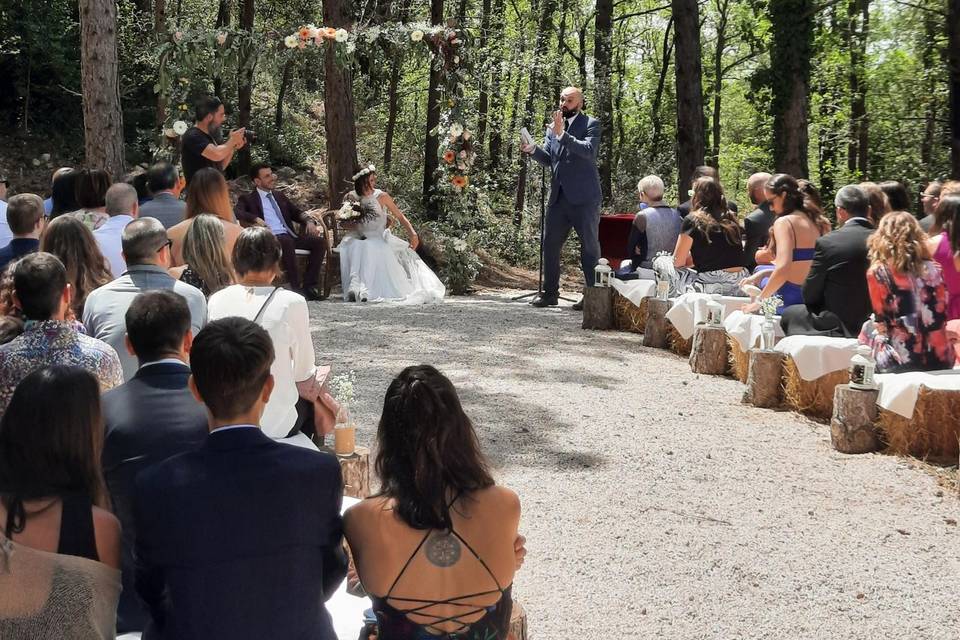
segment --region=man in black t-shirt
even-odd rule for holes
[[[221,144],[219,140],[219,131],[225,116],[225,109],[218,97],[210,96],[199,100],[196,105],[195,125],[183,134],[181,142],[182,150],[182,163],[185,179],[188,185],[193,175],[202,168],[213,167],[221,171],[229,164],[235,151],[243,147],[245,143],[245,129],[236,129],[230,133],[226,142]]]

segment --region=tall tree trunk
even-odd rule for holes
[[[729,8],[729,0],[718,0],[717,7],[719,21],[716,28],[716,39],[713,60],[713,86],[712,90],[713,96],[712,125],[712,143],[708,163],[719,170],[719,165],[721,126],[721,113],[722,91],[724,75],[723,54],[727,44],[727,32]]]
[[[404,56],[402,51],[398,48],[390,48],[392,61],[388,91],[388,119],[385,133],[384,150],[384,171],[389,171],[392,161],[393,144],[397,120],[400,110],[400,97],[398,91]],[[403,0],[395,16],[398,21],[405,22],[409,12],[410,0]]]
[[[439,219],[441,212],[439,203],[432,198],[437,171],[439,164],[439,135],[435,131],[440,122],[440,90],[442,78],[442,60],[435,58],[432,62],[430,71],[427,101],[427,116],[422,195],[428,218],[434,220]],[[431,0],[431,24],[438,25],[443,22],[443,0]]]
[[[166,0],[154,0],[154,31],[157,36],[158,43],[165,30],[166,16]],[[162,126],[166,119],[166,113],[167,101],[163,93],[158,93],[155,115],[156,124],[158,128]]]
[[[613,0],[596,0],[594,51],[594,92],[596,96],[596,114],[601,126],[601,145],[599,150],[598,167],[604,203],[609,202],[612,176],[611,165],[611,153],[613,145],[613,111],[611,89],[612,45],[612,28]]]
[[[867,155],[868,149],[866,99],[866,64],[869,0],[849,0],[847,4],[850,62],[848,69],[848,79],[850,99],[850,115],[847,154],[847,168],[853,178],[865,178],[867,174]]]
[[[504,68],[507,63],[505,58],[502,60],[493,55],[494,62],[490,87],[490,105],[486,119],[490,124],[490,139],[487,151],[487,166],[492,170],[497,168],[499,164],[502,146],[502,123],[504,104],[501,88],[510,86],[509,82],[504,83],[500,80],[504,77]],[[493,14],[491,22],[496,33],[503,33],[505,21],[505,0],[493,0]]]
[[[493,63],[493,58],[487,49],[488,35],[490,28],[492,5],[491,0],[482,0],[481,7],[480,33],[477,48],[479,52],[478,61],[479,70],[478,77],[479,84],[478,113],[476,137],[477,147],[482,152],[486,137],[489,106],[489,93],[488,89],[491,79],[491,67]]]
[[[255,66],[257,62],[256,55],[256,50],[252,43],[255,14],[255,0],[242,0],[240,8],[240,28],[251,38],[251,42],[245,43],[241,49],[238,59],[237,84],[238,88],[238,126],[244,128],[250,128],[251,122],[253,82]],[[250,167],[250,145],[245,145],[237,155],[237,168],[241,175],[246,174]]]
[[[325,50],[324,63],[325,80],[324,85],[325,123],[329,206],[335,208],[340,206],[343,195],[352,189],[352,178],[357,162],[355,116],[350,67],[343,67],[336,62],[333,49],[329,44]],[[348,0],[323,0],[323,15],[324,25],[336,28],[349,26],[353,18],[352,3]]]
[[[935,14],[929,11],[924,13],[924,34],[921,57],[923,73],[924,127],[924,135],[921,145],[921,164],[923,168],[925,181],[930,181],[933,161],[933,152],[936,144],[937,118],[937,100],[935,95],[937,79],[937,63],[936,44],[939,26]]]
[[[117,179],[125,172],[123,123],[119,92],[117,45],[117,4],[112,0],[80,0],[79,7],[81,46],[81,79],[86,163],[90,168],[103,169]]]
[[[678,186],[681,200],[685,200],[684,194],[690,189],[694,169],[703,163],[705,150],[701,57],[699,34],[699,14],[697,0],[672,0],[674,28],[677,111],[677,146]]]
[[[673,41],[671,37],[671,31],[674,21],[672,15],[667,24],[664,34],[660,69],[658,76],[658,81],[651,107],[651,119],[652,125],[651,150],[653,154],[660,154],[660,140],[662,133],[662,119],[660,115],[660,108],[673,50]]]
[[[229,27],[231,23],[231,8],[232,0],[220,0],[215,25],[215,29],[219,29]],[[214,93],[222,102],[226,102],[223,90],[223,78],[217,73],[213,79],[213,83]],[[219,57],[218,50],[214,55]]]
[[[616,114],[614,126],[615,138],[606,143],[614,149],[613,157],[611,163],[613,172],[619,167],[622,150],[624,146],[624,135],[623,106],[624,88],[626,84],[625,53],[624,30],[622,26],[618,31],[618,41],[616,57],[617,76],[619,80],[616,84],[616,90],[613,107],[613,113]]]
[[[548,102],[554,100],[561,92],[565,83],[563,77],[564,49],[563,44],[566,39],[569,0],[561,0],[560,9],[560,22],[557,33],[558,40],[557,41],[556,55],[554,57],[554,63],[550,73],[550,80],[545,90],[545,96]]]
[[[814,7],[812,0],[771,0],[769,5],[772,28],[771,67],[774,73],[772,109],[775,170],[800,178],[808,175],[808,155],[809,89]]]
[[[580,55],[577,60],[578,64],[578,72],[580,80],[580,87],[587,87],[587,64],[586,43],[588,32],[587,23],[584,23],[578,34],[578,42]]]
[[[284,114],[283,110],[284,102],[291,78],[294,64],[294,60],[293,56],[288,56],[283,65],[281,75],[281,80],[278,92],[275,113],[274,127],[278,135],[282,133],[282,129],[284,121]]]
[[[949,0],[949,8],[947,22],[949,82],[951,147],[951,177],[960,181],[960,0]]]

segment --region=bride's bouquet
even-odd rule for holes
[[[347,223],[360,223],[375,218],[377,213],[374,207],[364,205],[360,201],[349,199],[345,199],[336,216],[339,221]]]

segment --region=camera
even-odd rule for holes
[[[257,142],[257,135],[255,131],[248,129],[244,133],[244,137],[246,144],[251,145]]]

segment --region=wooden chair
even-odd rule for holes
[[[337,217],[337,210],[329,209],[322,215],[322,223],[325,236],[327,240],[326,247],[325,264],[323,268],[322,283],[322,291],[324,298],[329,297],[335,282],[340,282],[340,258],[338,253],[334,252],[335,248],[339,246],[343,236],[343,230]]]

